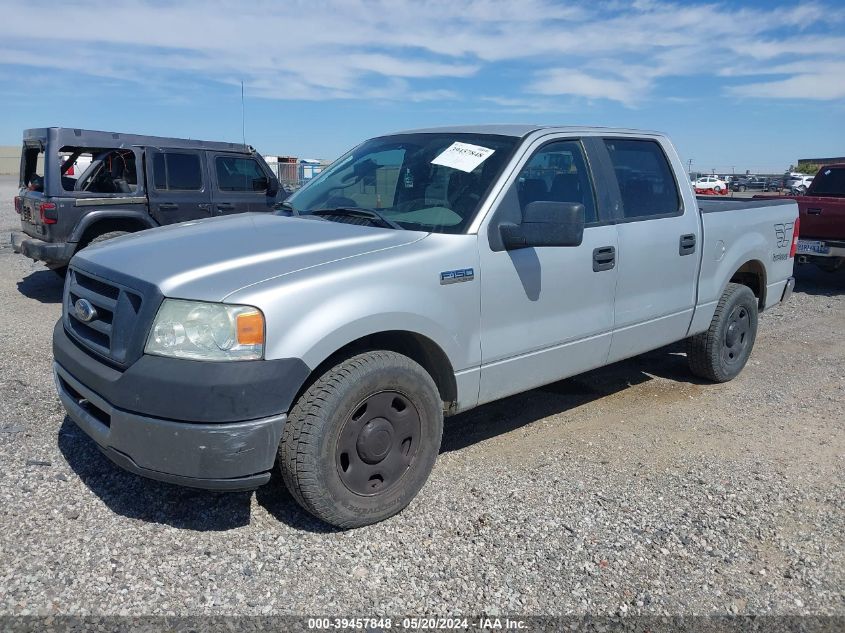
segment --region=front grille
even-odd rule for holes
[[[69,270],[64,303],[65,323],[70,333],[82,344],[97,353],[119,364],[124,364],[128,361],[132,343],[136,337],[139,314],[144,303],[141,293],[73,268]],[[95,310],[92,317],[86,320],[77,308],[82,300],[87,301]]]

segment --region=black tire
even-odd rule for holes
[[[316,517],[339,528],[354,528],[384,520],[405,508],[425,484],[438,455],[443,427],[442,402],[433,379],[421,366],[406,356],[390,351],[370,351],[341,361],[311,384],[294,405],[287,420],[279,450],[279,464],[285,485],[300,505]]]
[[[707,331],[689,338],[687,342],[688,363],[693,374],[715,382],[726,382],[736,377],[744,367],[751,353],[756,337],[758,322],[758,302],[751,289],[744,285],[729,283],[718,304],[710,326]]]
[[[113,231],[105,233],[96,236],[88,241],[85,245],[95,244],[107,241],[121,236],[130,234],[130,231]]]

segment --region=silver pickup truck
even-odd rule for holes
[[[288,200],[275,215],[249,214],[195,221],[133,234],[85,249],[72,259],[64,292],[63,315],[54,332],[55,377],[59,395],[69,415],[115,463],[133,473],[173,483],[219,490],[247,490],[266,483],[277,460],[287,488],[305,509],[336,527],[355,527],[382,520],[402,510],[422,488],[436,460],[445,416],[686,339],[691,372],[716,382],[731,380],[743,369],[754,345],[759,313],[790,296],[799,214],[795,201],[706,201],[695,197],[673,146],[662,134],[620,129],[522,126],[481,126],[417,130],[370,139],[352,150]]]

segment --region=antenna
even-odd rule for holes
[[[242,79],[241,82],[241,94],[242,116],[242,139],[243,145],[246,145],[245,136],[245,115],[244,92],[244,84]]]

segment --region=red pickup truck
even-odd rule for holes
[[[799,263],[813,263],[824,270],[832,272],[841,269],[845,266],[845,163],[822,166],[809,186],[805,195],[794,197],[798,204],[800,216],[800,236],[798,241],[796,258]]]

